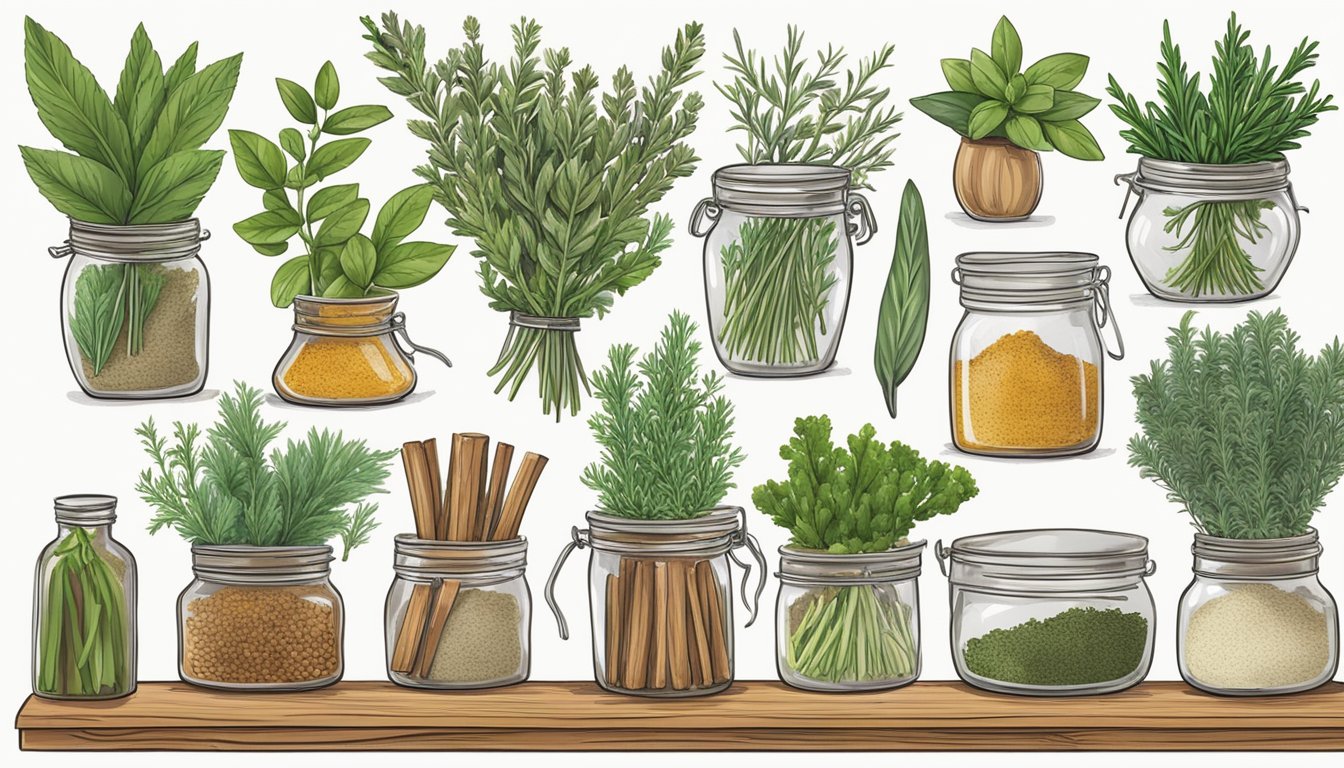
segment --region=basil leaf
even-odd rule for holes
[[[138,164],[138,173],[141,177],[152,167],[173,153],[202,146],[218,128],[223,121],[236,86],[242,55],[238,54],[209,65],[186,79],[168,98]]]
[[[1051,144],[1062,153],[1075,159],[1097,161],[1104,159],[1104,154],[1089,130],[1076,119],[1058,122],[1047,122],[1042,124],[1046,136]]]
[[[1049,151],[1053,146],[1045,140],[1040,122],[1034,118],[1026,115],[1012,115],[1004,125],[1007,136],[1017,146],[1028,149],[1040,151]]]
[[[361,288],[366,288],[370,283],[377,266],[377,253],[371,240],[363,235],[357,233],[346,242],[340,256],[340,263],[343,274],[352,284]]]
[[[318,147],[313,153],[310,161],[306,167],[307,173],[321,180],[349,166],[362,155],[371,142],[364,138],[354,138],[333,141]]]
[[[274,211],[286,215],[293,223],[302,224],[302,219],[289,200],[287,193],[282,189],[267,190],[262,197],[264,208],[268,211]]]
[[[316,222],[322,220],[335,211],[348,205],[358,197],[359,185],[355,184],[329,186],[316,192],[309,201],[307,207],[307,217],[310,222]]]
[[[1024,95],[1028,86],[1023,75],[1019,74],[1015,74],[1009,79],[1008,84],[1005,90],[1005,101],[1010,104],[1016,101],[1020,96]]]
[[[288,248],[288,242],[271,244],[262,244],[254,243],[250,244],[253,249],[261,255],[271,257],[278,256],[286,252]]]
[[[323,290],[321,296],[328,298],[359,298],[364,296],[366,291],[353,283],[343,274],[333,279]]]
[[[311,281],[307,254],[290,258],[277,269],[272,282],[270,292],[273,305],[281,308],[288,307],[293,301],[296,296],[307,293],[311,291]]]
[[[285,186],[287,165],[283,154],[277,146],[264,137],[249,131],[232,129],[228,131],[236,167],[241,178],[249,185],[265,190],[279,189]]]
[[[987,99],[972,110],[969,117],[969,137],[975,141],[988,135],[1001,125],[1008,115],[1009,107],[1001,102]]]
[[[326,61],[321,68],[317,76],[314,89],[314,95],[317,106],[325,110],[331,110],[338,101],[340,89],[339,81],[334,66],[331,61]]]
[[[31,18],[26,18],[24,58],[27,85],[40,120],[53,136],[66,148],[113,171],[130,187],[135,178],[129,133],[108,96],[88,69],[74,58],[66,44]]]
[[[291,157],[300,162],[304,160],[306,156],[306,147],[304,139],[301,133],[293,128],[286,128],[281,130],[279,135],[280,145]]]
[[[910,103],[922,112],[964,136],[969,136],[969,118],[972,110],[987,99],[977,93],[966,93],[950,91],[937,93],[911,99]]]
[[[313,292],[317,295],[323,295],[326,288],[332,282],[343,275],[340,264],[340,254],[341,248],[337,246],[326,246],[316,249],[316,259],[310,267],[315,270]]]
[[[972,79],[977,91],[983,95],[1000,100],[1005,100],[1005,93],[1007,85],[1007,78],[996,62],[988,55],[978,49],[973,49],[971,57],[971,69]]]
[[[965,93],[977,93],[972,77],[970,60],[947,58],[940,61],[942,71],[949,86],[954,91]]]
[[[133,158],[137,157],[147,142],[156,120],[166,100],[166,92],[161,60],[145,30],[144,25],[140,23],[133,34],[130,47],[119,81],[113,104],[128,130]]]
[[[281,78],[276,78],[276,83],[282,102],[292,117],[299,122],[312,125],[317,124],[317,117],[316,106],[312,97],[304,87],[292,81]]]
[[[193,42],[188,47],[167,71],[164,76],[165,94],[169,96],[197,71],[195,69],[197,58],[198,43]]]
[[[1028,68],[1025,73],[1028,83],[1048,85],[1058,90],[1071,90],[1081,82],[1088,68],[1089,58],[1084,55],[1073,53],[1062,53],[1045,57]]]
[[[361,198],[329,215],[322,223],[315,237],[316,244],[320,246],[341,244],[359,232],[365,222],[370,206],[369,201]]]
[[[129,218],[130,224],[148,224],[180,221],[191,216],[216,179],[225,155],[223,150],[187,150],[175,153],[151,168],[141,182],[135,195]]]
[[[921,196],[913,181],[907,181],[901,200],[893,257],[881,299],[874,355],[874,366],[891,419],[897,416],[897,389],[910,373],[922,349],[926,332],[930,299],[930,261],[925,212]]]
[[[272,245],[284,242],[299,232],[300,224],[293,221],[291,217],[280,211],[264,211],[234,224],[233,229],[238,236],[248,243]]]
[[[286,180],[285,187],[292,189],[298,189],[310,187],[317,182],[317,178],[310,173],[304,174],[300,174],[304,169],[299,165],[292,166],[286,176]]]
[[[371,237],[377,253],[382,254],[418,229],[424,221],[433,199],[433,189],[427,184],[421,184],[401,190],[388,199],[377,214]]]
[[[1047,85],[1030,85],[1025,87],[1023,94],[1013,102],[1013,109],[1018,112],[1029,114],[1041,113],[1051,109],[1055,100],[1055,90]]]
[[[372,284],[385,288],[398,289],[410,288],[424,283],[437,274],[444,266],[455,250],[455,246],[424,242],[405,242],[392,247],[386,254],[380,254],[379,268],[372,278]]]
[[[1051,108],[1037,115],[1038,119],[1049,122],[1056,121],[1074,120],[1088,114],[1100,103],[1100,99],[1088,96],[1084,94],[1072,91],[1062,91],[1057,89],[1054,94],[1054,102]]]
[[[131,194],[125,182],[113,171],[91,159],[63,152],[21,146],[20,151],[24,165],[39,191],[60,212],[77,220],[103,224],[123,224],[131,205]]]
[[[991,54],[994,61],[1009,78],[1020,72],[1022,60],[1022,47],[1020,37],[1012,24],[1006,16],[1002,16],[998,22],[993,33],[991,47]]]
[[[345,108],[329,116],[324,122],[322,128],[324,133],[336,135],[347,135],[357,133],[377,125],[390,119],[393,115],[387,108],[379,105],[362,105]]]

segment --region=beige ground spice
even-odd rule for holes
[[[192,382],[200,374],[200,365],[196,355],[197,315],[196,294],[200,279],[200,273],[178,269],[164,269],[165,281],[158,300],[145,322],[144,345],[139,354],[132,356],[127,355],[127,324],[123,325],[108,361],[99,374],[95,376],[91,365],[81,357],[83,374],[91,389],[101,392],[149,391],[180,386]]]
[[[479,589],[465,589],[457,596],[440,639],[428,678],[440,682],[475,683],[506,679],[517,674],[522,661],[521,634],[521,613],[517,599],[511,594]]]
[[[297,683],[319,680],[335,675],[340,667],[339,652],[340,619],[330,604],[315,599],[330,598],[330,594],[309,586],[275,587],[229,587],[190,602],[184,630],[183,669],[188,676],[202,681],[226,683]]]
[[[1230,585],[1227,593],[1211,600],[1196,609],[1191,617],[1186,636],[1184,650],[1187,669],[1196,680],[1210,687],[1229,689],[1257,689],[1290,687],[1311,681],[1322,675],[1329,661],[1329,640],[1325,615],[1301,597],[1270,584],[1251,584]]]

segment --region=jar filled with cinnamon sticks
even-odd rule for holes
[[[604,689],[627,694],[662,697],[709,695],[727,688],[733,681],[733,581],[730,560],[744,569],[742,594],[749,611],[748,627],[754,621],[764,583],[765,561],[754,538],[748,534],[742,508],[718,507],[701,516],[682,520],[651,520],[624,518],[599,512],[587,513],[588,529],[575,530],[572,542],[561,552],[546,588],[547,601],[556,615],[562,638],[568,638],[568,627],[553,595],[554,583],[568,555],[576,548],[591,547],[589,576],[595,679]],[[752,566],[739,558],[736,550],[744,546],[751,551],[761,575],[753,598],[747,603],[746,581]]]

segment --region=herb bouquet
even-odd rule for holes
[[[1129,222],[1127,243],[1132,258],[1148,290],[1160,298],[1188,301],[1232,301],[1258,298],[1273,292],[1295,252],[1299,234],[1297,204],[1292,194],[1284,152],[1295,149],[1324,112],[1336,109],[1331,96],[1319,94],[1319,81],[1306,86],[1298,77],[1317,63],[1316,43],[1304,39],[1280,66],[1272,64],[1269,46],[1260,58],[1247,42],[1250,34],[1231,15],[1223,39],[1217,42],[1207,92],[1201,86],[1201,73],[1191,74],[1179,47],[1172,42],[1169,24],[1164,23],[1158,86],[1159,102],[1141,104],[1112,75],[1107,92],[1115,101],[1110,108],[1128,127],[1119,134],[1130,143],[1129,152],[1141,155],[1138,172],[1124,177],[1141,198]]]
[[[781,549],[781,589],[777,635],[781,678],[793,686],[822,690],[854,690],[892,687],[913,681],[919,670],[917,579],[922,541],[912,544],[906,539],[915,523],[957,511],[964,502],[978,495],[978,487],[965,469],[926,459],[900,441],[886,445],[876,439],[872,424],[849,436],[846,448],[832,444],[830,419],[824,415],[796,419],[793,437],[779,451],[789,464],[788,479],[756,486],[751,498],[758,509],[791,533],[790,545]]]
[[[569,49],[540,50],[541,26],[526,18],[514,27],[514,58],[505,65],[487,60],[475,17],[464,22],[465,43],[435,65],[427,61],[425,30],[384,14],[381,29],[371,18],[363,18],[373,50],[368,57],[391,75],[380,80],[425,117],[410,122],[410,131],[430,144],[428,163],[417,169],[449,216],[447,223],[458,234],[475,240],[483,291],[495,310],[510,312],[510,330],[492,374],[500,377],[496,390],[514,398],[535,368],[544,413],[578,413],[588,382],[574,339],[580,319],[607,314],[615,298],[645,280],[661,262],[661,253],[670,246],[671,219],[647,212],[679,178],[691,175],[698,159],[684,140],[694,131],[703,99],[685,91],[705,48],[700,24],[687,24],[662,54],[662,69],[641,91],[628,68],[619,68],[604,94],[591,67],[573,69]]]

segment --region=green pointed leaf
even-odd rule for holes
[[[1034,118],[1026,115],[1014,115],[1008,118],[1004,126],[1007,137],[1016,145],[1023,148],[1039,151],[1048,151],[1053,148],[1050,143],[1046,141],[1042,131],[1041,123]]]
[[[359,298],[366,295],[366,290],[351,282],[343,273],[334,279],[322,290],[321,296],[328,298]]]
[[[135,195],[129,218],[130,224],[153,224],[174,222],[190,218],[216,179],[225,155],[223,150],[184,150],[174,154],[152,167],[143,179]]]
[[[1028,86],[1023,75],[1017,73],[1009,80],[1008,85],[1005,90],[1005,101],[1010,104],[1014,102],[1025,93]]]
[[[288,242],[283,242],[274,244],[265,244],[251,243],[250,245],[255,251],[264,256],[272,257],[281,255],[287,251],[288,247]]]
[[[132,160],[137,156],[147,142],[156,120],[167,98],[161,59],[154,49],[142,23],[133,32],[130,49],[124,64],[113,103],[129,132]]]
[[[378,105],[361,105],[346,108],[331,114],[324,122],[322,128],[324,133],[336,135],[347,135],[357,133],[377,125],[390,119],[393,115],[386,107]]]
[[[284,150],[287,153],[297,161],[301,162],[305,159],[307,151],[305,141],[301,133],[297,130],[293,128],[286,128],[281,130],[279,135],[280,145]]]
[[[228,132],[236,167],[241,178],[249,185],[265,190],[279,189],[285,186],[287,164],[281,149],[264,137],[249,131],[232,129]]]
[[[393,247],[386,253],[380,254],[378,270],[374,275],[372,281],[377,286],[394,289],[403,289],[420,285],[436,275],[444,266],[455,250],[455,246],[424,242],[403,242]]]
[[[362,234],[356,234],[346,241],[340,255],[340,262],[342,271],[347,280],[363,290],[369,286],[377,266],[377,254],[373,242]]]
[[[1012,76],[1020,72],[1022,61],[1022,46],[1020,38],[1015,28],[1006,16],[1002,16],[996,26],[992,36],[991,53],[993,59],[1008,77]]]
[[[978,49],[973,49],[971,57],[971,69],[972,79],[976,89],[982,95],[1002,101],[1004,101],[1008,79],[999,66],[989,55]]]
[[[291,203],[284,188],[265,191],[262,197],[264,208],[268,211],[275,211],[283,214],[291,221],[296,224],[302,224],[302,219]]]
[[[969,117],[969,137],[974,140],[984,138],[1000,126],[1008,115],[1010,107],[999,101],[988,100],[981,103],[972,110]]]
[[[20,146],[20,150],[24,165],[39,191],[60,212],[77,220],[103,224],[124,224],[131,206],[131,193],[125,183],[115,172],[91,159],[68,153]]]
[[[980,104],[987,101],[986,97],[977,94],[948,91],[910,99],[911,105],[965,137],[969,135],[969,118],[973,109]]]
[[[1072,90],[1081,82],[1088,68],[1089,58],[1084,55],[1073,53],[1062,53],[1046,57],[1029,67],[1024,74],[1029,84],[1039,84],[1048,85],[1058,90]]]
[[[376,218],[371,237],[377,253],[381,254],[411,234],[421,226],[433,201],[433,191],[429,184],[421,184],[401,190],[390,197],[380,210]]]
[[[318,246],[325,246],[342,244],[360,231],[367,217],[370,207],[369,201],[361,198],[334,212],[324,219],[315,237],[315,241]]]
[[[1077,92],[1056,90],[1054,94],[1054,102],[1051,108],[1037,115],[1038,119],[1048,122],[1057,121],[1075,120],[1084,116],[1089,113],[1100,103],[1100,99],[1088,96]]]
[[[223,122],[236,86],[242,55],[238,54],[214,63],[187,78],[168,98],[138,164],[140,176],[170,155],[183,150],[200,148],[210,138]]]
[[[370,140],[363,138],[352,138],[333,141],[320,146],[314,151],[306,169],[309,174],[321,180],[347,167],[360,157],[370,144]]]
[[[1042,124],[1045,136],[1054,147],[1067,156],[1081,160],[1098,161],[1104,159],[1104,154],[1090,131],[1076,119],[1058,122],[1047,122]]]
[[[292,81],[282,78],[276,78],[276,84],[283,104],[294,119],[302,123],[312,125],[317,123],[317,113],[314,99],[304,87]]]
[[[897,228],[895,249],[880,304],[874,358],[874,366],[891,418],[897,418],[897,388],[909,375],[922,349],[926,332],[930,298],[930,262],[926,218],[921,196],[913,181],[908,181],[903,192]]]
[[[347,184],[330,186],[316,192],[310,199],[307,206],[307,217],[310,222],[318,222],[337,210],[343,208],[353,202],[358,196],[359,184]]]
[[[965,93],[977,93],[972,77],[970,60],[965,59],[945,58],[940,61],[942,71],[949,86],[954,91]]]
[[[165,94],[170,97],[186,80],[196,73],[198,43],[192,42],[167,71],[164,76]]]
[[[273,278],[270,292],[273,305],[282,308],[290,306],[296,296],[308,294],[311,292],[311,281],[307,254],[294,257],[288,260],[278,268]]]
[[[282,211],[265,211],[234,224],[233,229],[238,236],[248,243],[272,245],[285,242],[299,232],[300,225]]]
[[[1046,85],[1031,85],[1026,87],[1024,92],[1013,104],[1013,109],[1018,112],[1028,114],[1034,114],[1044,112],[1050,109],[1054,103],[1055,93],[1054,89]]]
[[[338,101],[340,90],[339,80],[332,61],[327,61],[322,66],[317,76],[314,89],[314,98],[317,105],[326,111],[332,109]]]

